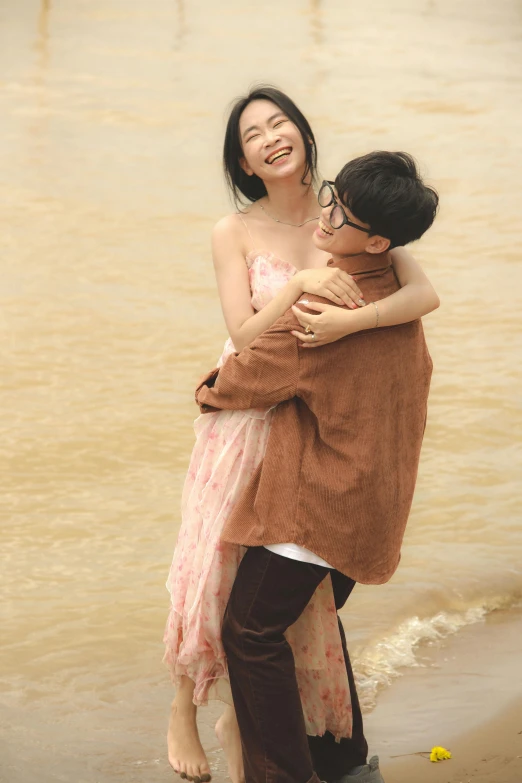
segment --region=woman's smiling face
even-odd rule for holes
[[[267,100],[254,100],[246,107],[240,118],[239,131],[244,156],[240,164],[247,174],[255,174],[266,182],[298,174],[302,176],[306,163],[306,159],[304,141],[298,128],[277,105]]]

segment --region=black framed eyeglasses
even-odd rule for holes
[[[339,229],[346,225],[350,226],[366,233],[370,235],[371,231],[355,223],[348,218],[342,206],[340,205],[333,189],[334,182],[324,180],[318,194],[318,202],[321,207],[325,208],[335,204],[330,212],[329,219],[330,226],[334,229]]]

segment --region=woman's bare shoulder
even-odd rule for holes
[[[225,269],[229,270],[239,266],[243,267],[245,258],[251,248],[251,242],[246,225],[242,220],[244,214],[232,213],[220,219],[213,228],[211,240],[213,261],[216,269]]]
[[[244,219],[250,214],[248,209],[243,212],[237,212],[231,213],[221,218],[214,226],[212,232],[213,238],[224,239],[234,237],[239,237],[243,235],[245,231],[245,226]]]

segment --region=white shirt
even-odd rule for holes
[[[265,545],[266,549],[274,553],[287,558],[304,562],[315,564],[326,568],[333,569],[333,567],[324,560],[307,549],[292,543],[285,543],[283,544]]]

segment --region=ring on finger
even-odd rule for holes
[[[308,324],[305,329],[305,333],[308,334],[310,334],[312,331],[311,326]]]
[[[314,332],[310,331],[310,336],[313,342],[316,338],[316,334]]]

